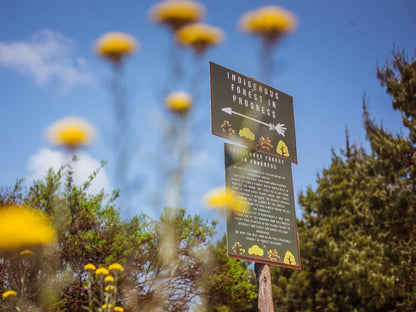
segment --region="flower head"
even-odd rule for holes
[[[17,295],[16,291],[12,290],[7,290],[9,291],[5,291],[2,295],[2,299],[4,300],[11,296],[13,297],[17,296]]]
[[[114,263],[112,264],[108,267],[109,271],[116,271],[120,272],[124,271],[124,270],[123,266],[117,263]]]
[[[205,200],[208,206],[215,208],[222,208],[236,212],[244,212],[249,210],[249,205],[246,199],[242,195],[235,192],[229,188],[218,188],[211,191],[205,196]]]
[[[106,268],[102,267],[98,268],[95,272],[96,275],[101,275],[105,276],[109,274],[109,272]]]
[[[174,92],[169,94],[165,99],[166,107],[171,111],[178,114],[184,114],[189,111],[190,108],[192,104],[192,98],[188,93],[181,91],[177,91],[179,92]]]
[[[109,305],[105,304],[104,305],[103,304],[101,308],[104,309],[110,309],[114,306],[111,304],[107,304]]]
[[[151,15],[154,21],[165,24],[172,28],[175,31],[181,27],[187,24],[198,21],[202,18],[204,11],[204,7],[199,3],[194,1],[188,0],[166,0],[159,3],[152,7],[151,11]]]
[[[85,120],[81,118],[73,116],[70,116],[59,120],[54,123],[47,129],[46,134],[49,141],[53,144],[58,145],[62,145],[68,148],[72,149],[89,144],[95,136],[95,131],[94,127]]]
[[[296,17],[290,12],[277,6],[265,6],[246,14],[242,17],[240,22],[243,30],[249,33],[258,34],[269,42],[273,42],[280,38],[282,35],[294,30],[296,23]]]
[[[0,249],[11,250],[20,249],[24,247],[29,247],[45,245],[54,241],[56,237],[56,233],[49,220],[45,214],[41,210],[31,208],[27,206],[12,205],[0,209]]]
[[[113,283],[114,282],[114,278],[110,275],[107,275],[104,280],[106,283]]]
[[[119,32],[111,32],[106,34],[99,38],[96,44],[96,52],[101,56],[117,64],[122,60],[125,56],[133,54],[138,48],[138,44],[136,40],[131,36],[127,34]]]
[[[84,268],[85,271],[92,271],[90,272],[96,271],[96,266],[94,264],[90,263],[89,263],[85,265]]]
[[[105,291],[108,292],[110,292],[114,290],[116,288],[112,285],[109,285],[105,287]]]
[[[218,28],[204,24],[200,23],[193,23],[185,26],[179,29],[176,33],[175,37],[178,43],[182,45],[191,47],[196,53],[202,53],[208,48],[215,44],[219,43],[223,40],[224,36],[223,32]]]
[[[116,312],[124,312],[124,309],[122,307],[116,306],[115,305],[114,310]]]
[[[28,255],[32,255],[33,253],[33,251],[26,249],[24,251],[23,249],[20,253],[21,256]]]

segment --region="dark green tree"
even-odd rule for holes
[[[248,262],[227,257],[226,235],[217,243],[216,247],[212,247],[211,254],[214,255],[206,285],[207,291],[206,302],[207,312],[231,312],[256,311],[257,301],[257,292],[254,273],[252,269],[248,270]]]
[[[316,190],[310,188],[298,198],[304,214],[298,226],[302,259],[302,271],[292,271],[281,269],[273,269],[275,309],[279,311],[416,311],[416,216],[415,212],[416,196],[416,59],[408,60],[403,51],[393,50],[393,59],[377,69],[377,76],[381,84],[392,98],[393,107],[401,112],[406,135],[398,134],[387,130],[372,119],[365,99],[363,104],[364,126],[371,149],[370,153],[350,142],[347,133],[345,149],[333,154],[331,165],[322,171],[318,178]]]

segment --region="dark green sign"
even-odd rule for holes
[[[254,79],[245,76],[211,62],[210,67],[211,95],[211,111],[212,133],[216,135],[266,153],[289,159],[294,163],[297,163],[297,157],[295,131],[293,107],[293,97],[259,82]]]
[[[240,201],[248,201],[250,207],[249,211],[227,212],[227,225],[228,255],[235,258],[281,266],[297,269],[301,268],[294,201],[292,177],[290,160],[275,157],[268,154],[229,144],[225,144],[225,168],[226,186],[238,194]]]

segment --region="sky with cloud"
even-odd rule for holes
[[[388,128],[400,131],[401,123],[399,114],[392,110],[389,98],[374,77],[377,65],[383,65],[395,45],[412,56],[416,47],[414,38],[416,2],[412,0],[374,0],[332,1],[328,0],[262,1],[200,1],[206,7],[205,22],[220,28],[225,32],[225,40],[197,61],[189,51],[182,50],[184,80],[179,84],[180,77],[167,76],[173,63],[170,54],[172,38],[168,29],[154,23],[149,16],[149,10],[157,2],[128,0],[121,2],[111,1],[89,2],[77,0],[66,2],[46,0],[33,2],[8,1],[2,3],[0,14],[0,106],[2,145],[0,156],[0,186],[12,185],[17,178],[40,179],[50,167],[57,168],[68,160],[68,153],[48,144],[44,137],[44,130],[58,119],[70,115],[79,116],[91,122],[99,132],[94,144],[79,153],[76,181],[82,183],[103,159],[109,163],[101,170],[91,191],[96,192],[102,188],[109,192],[118,185],[114,174],[116,160],[111,146],[116,125],[112,108],[111,85],[112,72],[110,66],[96,55],[93,46],[99,37],[108,31],[122,31],[134,36],[139,42],[138,54],[128,59],[123,73],[127,99],[132,108],[129,116],[137,134],[134,141],[129,142],[135,149],[130,160],[136,176],[129,191],[134,195],[130,203],[120,207],[123,215],[129,217],[141,212],[157,216],[168,202],[163,200],[163,163],[172,151],[171,146],[160,137],[170,121],[163,106],[163,90],[174,85],[184,89],[198,81],[199,95],[190,124],[192,153],[187,162],[184,190],[186,197],[184,204],[190,212],[198,212],[213,218],[218,216],[205,210],[201,201],[205,192],[224,183],[223,139],[212,135],[210,125],[209,60],[250,77],[257,77],[259,73],[259,41],[241,31],[238,25],[241,15],[263,5],[277,4],[292,11],[299,19],[296,31],[282,40],[273,54],[276,70],[270,81],[264,82],[293,96],[299,165],[293,165],[293,179],[295,195],[315,184],[316,176],[324,167],[330,164],[331,150],[345,147],[345,129],[349,130],[351,140],[368,148],[362,126],[362,99],[366,96],[372,114]],[[199,76],[188,74],[197,72]]]
[[[5,68],[17,73],[34,79],[34,82],[40,86],[45,86],[55,79],[62,88],[68,89],[78,85],[92,84],[94,80],[87,67],[87,63],[84,58],[76,56],[74,49],[75,43],[61,34],[47,29],[43,29],[33,34],[29,40],[25,41],[16,41],[8,43],[0,43],[0,65]]]

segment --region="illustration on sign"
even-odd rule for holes
[[[281,157],[290,159],[293,163],[297,163],[297,158],[293,106],[293,97],[257,81],[211,62],[210,67],[211,91],[211,125],[213,134],[242,144],[250,148]]]
[[[227,227],[228,255],[235,258],[293,268],[300,269],[300,258],[295,210],[293,195],[293,187],[290,160],[275,157],[268,154],[229,144],[225,144],[226,187],[236,192],[250,204],[250,211],[234,212],[227,212]]]

